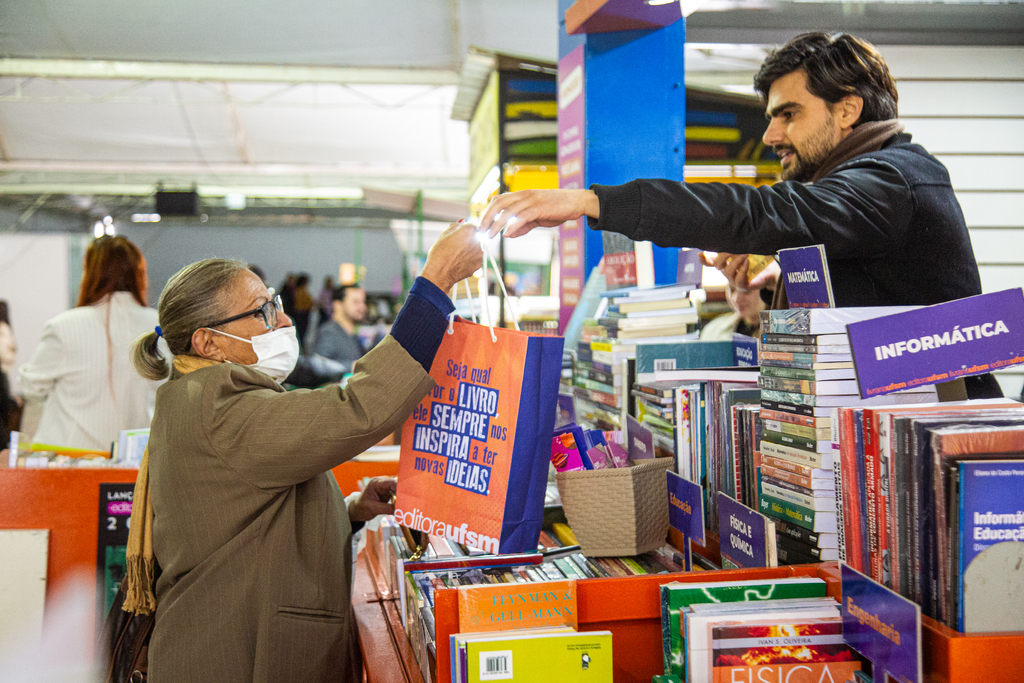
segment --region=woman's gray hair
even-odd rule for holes
[[[206,259],[187,266],[171,277],[162,291],[158,305],[158,319],[163,337],[172,355],[189,354],[193,333],[213,321],[229,316],[230,303],[224,294],[227,287],[243,272],[250,272],[246,264],[238,261],[223,259]],[[141,336],[134,342],[132,350],[132,362],[138,374],[148,379],[157,380],[165,378],[169,375],[170,367],[158,348],[159,335],[154,330]]]

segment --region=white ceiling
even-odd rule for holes
[[[467,123],[450,119],[461,67],[471,46],[550,61],[557,59],[558,0],[293,0],[287,4],[261,0],[0,0],[0,196],[30,211],[72,194],[76,208],[90,208],[89,195],[147,195],[161,182],[167,187],[196,187],[213,206],[226,194],[349,201],[364,187],[425,194],[440,199],[465,200],[469,157]],[[780,42],[809,27],[856,28],[869,37],[892,35],[908,43],[949,40],[1022,42],[1020,5],[792,2],[788,0],[711,0],[688,19],[687,84],[736,90],[748,85],[770,42]]]

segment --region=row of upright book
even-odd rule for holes
[[[1020,403],[1008,400],[939,403],[933,387],[927,386],[867,399],[860,398],[846,328],[849,323],[908,310],[901,307],[796,310],[764,312],[756,356],[759,368],[723,367],[737,362],[735,343],[688,340],[637,344],[630,388],[620,391],[624,425],[630,416],[653,435],[655,455],[675,458],[674,471],[703,486],[707,528],[718,529],[717,494],[721,492],[766,515],[773,524],[774,555],[782,565],[841,560],[920,604],[924,613],[960,631],[1024,629],[1024,621],[1004,618],[1000,609],[972,610],[971,563],[997,562],[986,557],[1023,548],[1024,544],[987,551],[994,540],[1012,543],[1023,541],[1024,489],[1012,475],[972,475],[964,482],[963,462],[998,459],[1007,465],[994,471],[1011,472],[1024,447],[1011,448],[1023,428]],[[985,490],[1005,491],[1003,508],[964,513],[971,500]],[[1003,599],[1002,606],[1023,606],[1024,590]],[[977,520],[1010,520],[1009,528],[973,523]],[[981,605],[988,600],[975,585],[973,594]],[[950,453],[953,438],[963,453]]]
[[[438,589],[490,586],[527,586],[594,578],[641,576],[682,572],[684,560],[679,551],[669,545],[639,556],[627,557],[585,557],[570,529],[565,524],[557,523],[542,533],[536,552],[511,555],[491,555],[437,536],[424,534],[417,539],[409,529],[399,526],[392,517],[383,517],[377,529],[369,533],[367,542],[373,544],[385,572],[389,595],[399,601],[399,613],[425,680],[429,680],[438,657],[452,657],[452,671],[456,672],[458,651],[469,652],[494,645],[469,645],[469,638],[456,643],[438,644],[435,639],[434,595]],[[462,677],[477,667],[458,667],[459,681],[487,680]],[[610,682],[611,640],[605,647]],[[507,635],[497,641],[507,645],[510,638],[519,639],[519,635]],[[547,644],[533,643],[516,647],[545,648]],[[510,622],[499,626],[513,628],[515,620],[509,615]],[[525,653],[520,659],[530,658]]]

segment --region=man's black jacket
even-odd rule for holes
[[[600,201],[600,221],[588,220],[591,228],[615,232],[667,247],[686,247],[733,253],[775,254],[780,249],[821,244],[825,246],[836,306],[932,305],[982,293],[979,273],[964,218],[945,167],[905,133],[890,138],[881,150],[855,157],[813,184],[785,181],[757,188],[743,184],[689,183],[665,180],[638,180],[619,186],[592,185]],[[966,377],[969,398],[1002,396],[993,376]]]
[[[638,180],[619,186],[592,186],[600,200],[600,221],[591,220],[589,226],[670,247],[687,247],[735,253],[773,254],[780,249],[818,244],[825,245],[836,306],[929,305],[980,294],[982,286],[966,226],[945,166],[902,133],[889,140],[881,150],[856,157],[813,184],[785,181],[757,188],[743,184],[685,183],[666,180]]]

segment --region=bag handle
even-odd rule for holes
[[[473,297],[467,280],[462,281],[465,287],[470,309],[472,322],[478,322],[478,317],[475,309]],[[448,315],[449,323],[447,334],[454,334],[454,328],[455,310]],[[454,304],[457,300],[459,283],[456,283],[453,289],[452,300]]]
[[[497,338],[493,330],[493,323],[491,319],[487,298],[489,292],[489,288],[487,279],[488,267],[488,259],[495,272],[497,281],[501,289],[504,300],[508,305],[515,331],[520,331],[518,317],[513,308],[503,281],[502,274],[494,258],[487,249],[485,244],[481,241],[481,246],[483,254],[483,285],[480,291],[481,303],[482,310],[486,313],[487,319],[487,324],[491,332],[492,342],[496,342]]]

